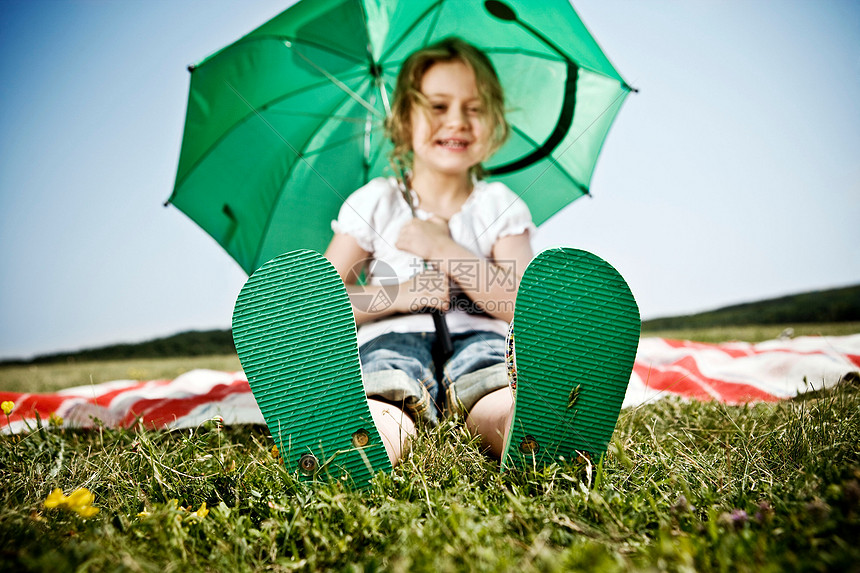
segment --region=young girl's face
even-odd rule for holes
[[[414,154],[413,169],[416,175],[426,169],[450,175],[468,174],[470,168],[485,160],[489,149],[490,132],[478,90],[474,72],[460,61],[434,63],[424,74],[420,88],[428,103],[428,110],[414,105],[411,111],[412,145]]]

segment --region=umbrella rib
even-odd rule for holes
[[[512,131],[519,135],[532,146],[535,148],[539,147],[539,143],[525,133],[522,129],[515,125],[511,125],[510,127]],[[487,170],[492,170],[492,168],[487,168]]]
[[[569,179],[571,183],[586,194],[590,194],[587,188],[577,181],[564,169],[560,167],[560,171],[565,177]],[[511,125],[511,129],[518,134],[535,148],[539,147],[538,143],[515,125]],[[487,168],[488,172],[492,173],[493,168]],[[554,164],[556,162],[550,155],[550,158]],[[539,178],[543,173],[542,173],[537,177]],[[529,187],[535,183],[533,182]]]
[[[255,109],[249,102],[245,101],[251,111],[243,118],[239,121],[237,121],[226,131],[200,156],[192,167],[188,169],[182,179],[177,181],[174,187],[174,191],[168,202],[175,196],[177,189],[183,185],[185,181],[210,154],[210,152],[218,147],[221,141],[225,140],[229,135],[250,118],[261,111],[267,111],[273,106],[282,101],[303,93],[311,91],[331,84],[328,80],[323,80],[318,82],[284,94],[277,98],[272,100]],[[363,74],[363,70],[341,75],[346,79],[353,77],[359,77]],[[225,81],[225,82],[235,93],[239,94],[234,87]],[[271,110],[276,113],[283,114],[289,113],[277,110]]]
[[[317,113],[271,109],[269,113],[276,115],[291,116],[295,116],[330,119],[341,121],[345,123],[364,124],[366,119],[354,117],[329,115]]]
[[[296,155],[335,195],[346,205],[346,199],[307,159],[306,155],[300,152],[281,135],[247,100],[237,92],[236,93],[252,110]],[[295,161],[288,170],[281,182],[277,198],[274,203],[277,203],[286,188],[286,184],[299,161]],[[353,208],[354,213],[384,242],[389,244],[381,234]],[[275,210],[273,207],[269,213],[262,235],[265,237],[273,219]],[[261,240],[254,255],[254,265],[256,266],[260,258],[263,245]],[[345,102],[354,100],[346,94],[344,98],[339,101],[335,109],[341,108]],[[308,137],[309,142],[320,130],[325,122],[320,122],[316,129]]]
[[[254,108],[252,104],[230,83],[226,82],[230,88],[251,110],[284,144],[288,146],[293,153],[300,159],[336,194],[343,200],[346,200],[307,160],[301,152],[297,149],[263,116],[261,112]],[[254,258],[255,269],[260,256],[263,242],[261,241],[257,248]],[[274,209],[272,209],[269,214],[264,230],[263,236],[265,236],[265,232],[270,226]],[[283,192],[283,187],[282,185],[279,194]],[[294,161],[294,165],[298,163]]]
[[[519,170],[529,166],[550,155],[567,135],[573,122],[577,101],[576,95],[579,75],[579,68],[571,61],[566,61],[567,74],[562,107],[555,127],[545,142],[529,154],[509,163],[494,168],[492,173],[501,174]]]
[[[379,145],[377,146],[376,146],[372,160],[372,161],[368,162],[372,165],[377,161],[379,157],[382,152],[382,147],[383,146]]]
[[[495,48],[491,47],[489,48],[482,48],[482,51],[488,54],[499,54],[522,55],[530,58],[541,59],[556,62],[563,62],[565,60],[557,56],[552,58],[552,54],[537,51],[528,49],[524,49],[509,47],[503,47]]]
[[[410,36],[415,28],[432,12],[436,11],[443,4],[443,0],[439,0],[430,6],[418,17],[410,24],[397,40],[391,43],[391,44],[384,54],[380,57],[380,61],[385,61],[392,51],[398,48],[406,38]]]
[[[278,42],[292,41],[316,48],[359,64],[364,63],[364,60],[356,58],[354,55],[338,50],[332,48],[332,46],[321,44],[292,36],[271,34],[243,38],[211,55],[194,67],[199,68],[203,66],[216,57],[222,52],[242,44],[271,40]]]
[[[572,145],[578,141],[598,120],[618,102],[620,98],[625,97],[628,91],[622,90],[613,102],[594,118],[594,120],[559,153],[559,157],[568,151]],[[551,168],[558,165],[556,160],[551,154],[548,158],[548,164],[518,196],[518,200],[522,200],[523,196],[530,191],[541,177]],[[574,179],[565,169],[559,167],[559,171],[584,193],[590,196],[589,188]],[[495,220],[497,220],[509,209],[513,206],[516,200],[504,209]],[[477,239],[484,235],[491,225],[488,225],[483,232],[479,233]],[[553,215],[559,211],[557,210]]]
[[[305,61],[313,67],[333,84],[347,94],[351,98],[373,114],[380,116],[380,112],[344,83],[300,51],[294,48],[290,41],[285,41],[284,45],[292,50]]]
[[[322,146],[311,151],[306,151],[305,156],[307,157],[321,154],[345,143],[365,138],[364,130],[360,132],[338,140],[332,141]]]
[[[430,40],[435,32],[435,30],[440,18],[441,9],[444,2],[444,0],[440,0],[440,1],[437,5],[438,9],[434,11],[432,17],[433,19],[431,23],[428,27],[428,30],[425,36],[424,44],[426,45]]]
[[[593,119],[591,123],[582,130],[557,156],[561,157],[613,107],[630,92],[626,90],[622,90],[612,103]],[[550,164],[536,176],[534,180],[524,189],[523,194],[529,191],[548,170],[557,163],[556,159],[550,155]],[[584,185],[576,181],[563,169],[561,169],[571,180],[571,181],[585,193],[590,195],[589,189]]]

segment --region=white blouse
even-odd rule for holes
[[[380,177],[373,180],[350,195],[341,208],[337,220],[331,223],[334,233],[351,235],[373,258],[365,277],[369,284],[380,285],[400,284],[424,270],[424,261],[418,256],[395,248],[401,228],[412,219],[412,213],[398,186],[397,179]],[[529,232],[532,238],[536,230],[527,206],[515,193],[502,183],[478,181],[460,210],[451,217],[448,224],[452,239],[481,258],[491,259],[493,246],[499,238]],[[435,332],[432,316],[428,314],[412,314],[389,317],[362,325],[358,330],[359,345],[387,332]],[[508,325],[505,321],[481,315],[470,315],[462,310],[453,309],[445,314],[451,334],[480,330],[496,331],[503,335],[507,333]],[[413,195],[416,216],[425,220],[433,216],[417,205],[417,196]]]

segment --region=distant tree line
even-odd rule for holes
[[[754,302],[735,305],[693,315],[659,318],[643,322],[643,330],[662,330],[730,326],[849,322],[860,321],[860,285],[848,287],[810,292]]]
[[[72,352],[57,353],[38,356],[30,360],[8,360],[1,363],[5,365],[20,364],[42,364],[68,362],[150,358],[188,357],[193,356],[230,354],[235,352],[231,331],[226,330],[189,331],[140,343],[130,343],[118,344]]]

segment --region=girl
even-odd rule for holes
[[[502,145],[508,133],[499,81],[486,55],[460,40],[449,39],[416,52],[406,60],[399,75],[388,130],[394,145],[392,162],[402,177],[375,179],[348,197],[333,225],[335,233],[324,258],[312,251],[293,251],[270,261],[252,274],[239,296],[233,318],[234,341],[254,395],[287,466],[309,477],[348,474],[357,485],[367,484],[375,471],[399,463],[418,421],[434,424],[442,416],[459,413],[491,454],[502,459],[503,467],[533,468],[604,453],[613,432],[630,375],[639,335],[638,307],[621,275],[600,257],[572,249],[550,249],[533,258],[529,239],[535,228],[526,205],[505,185],[481,181],[481,163]],[[436,382],[433,351],[437,330],[427,308],[445,313],[453,347]],[[508,354],[505,340],[516,302],[518,359],[514,359],[512,334]],[[515,409],[511,387],[518,383]],[[368,285],[357,285],[362,272]]]
[[[513,403],[505,366],[505,335],[512,317],[518,282],[533,255],[529,240],[534,228],[527,206],[504,184],[482,182],[481,164],[500,147],[508,135],[501,84],[489,60],[481,51],[458,39],[448,39],[412,54],[403,65],[397,81],[388,132],[394,144],[392,162],[403,177],[375,179],[348,197],[333,225],[335,235],[325,254],[348,287],[356,320],[364,383],[372,413],[393,465],[399,460],[419,418],[432,424],[452,411],[465,415],[468,428],[482,437],[484,444],[496,458],[502,455],[505,431]],[[454,347],[438,386],[433,368],[434,322],[427,308],[445,312]],[[453,309],[450,303],[452,290],[462,293]],[[366,273],[367,286],[356,285],[362,270]]]

